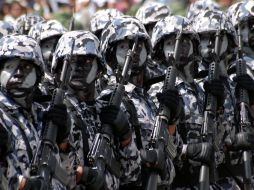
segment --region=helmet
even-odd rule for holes
[[[228,19],[224,13],[220,11],[204,10],[205,11],[201,11],[199,15],[196,16],[193,20],[193,27],[195,31],[199,34],[203,33],[214,33],[219,29],[227,33],[228,35],[232,40],[232,41],[236,47],[237,45],[237,35],[234,27],[230,20]]]
[[[227,15],[229,19],[230,19],[234,26],[237,26],[239,21],[241,23],[246,21],[250,19],[250,18],[254,18],[254,1],[246,1],[248,2],[243,1],[241,2],[236,3],[229,7],[228,12],[227,10]]]
[[[0,39],[0,59],[5,59],[18,57],[18,58],[26,60],[31,60],[39,68],[41,73],[43,73],[44,69],[44,63],[42,57],[40,48],[37,42],[32,38],[26,35],[16,34],[12,34],[14,35],[7,35]]]
[[[75,44],[72,55],[93,55],[97,57],[100,64],[101,62],[101,55],[99,49],[99,41],[97,37],[95,35],[88,31],[70,31],[62,35],[58,42],[57,46],[55,50],[55,53],[53,57],[52,65],[51,69],[54,73],[60,60],[62,60],[66,55],[70,55],[73,42],[75,39]]]
[[[16,32],[22,34],[28,34],[29,31],[31,27],[37,23],[46,20],[42,17],[37,15],[31,14],[29,15],[23,15],[17,18],[16,23]]]
[[[123,16],[115,18],[102,32],[100,47],[101,47],[101,51],[104,57],[107,59],[107,54],[109,54],[109,51],[113,45],[122,40],[127,39],[134,39],[137,34],[139,38],[145,40],[146,46],[148,53],[151,52],[151,47],[150,38],[145,29],[143,24],[137,19],[133,17],[129,16]]]
[[[220,10],[220,5],[215,2],[212,0],[198,0],[196,1],[190,5],[189,9],[187,13],[187,18],[191,20],[196,16],[198,15],[200,11],[205,10]]]
[[[112,20],[115,17],[121,16],[124,14],[119,11],[115,9],[104,9],[96,12],[92,17],[90,21],[90,31],[95,34],[96,34],[102,31],[106,25],[108,21]]]
[[[151,2],[144,5],[139,8],[136,14],[136,18],[137,18],[145,25],[151,24],[155,23],[161,19],[166,17],[167,16],[171,15],[171,11],[168,6],[165,5],[161,3],[157,2]]]
[[[14,33],[14,26],[8,22],[4,21],[0,21],[0,38],[1,38],[6,35],[8,35]]]
[[[196,34],[194,30],[191,26],[190,22],[187,18],[180,16],[169,16],[171,17],[167,17],[157,22],[157,24],[155,26],[151,41],[153,50],[153,57],[156,58],[160,58],[162,55],[163,54],[160,48],[160,45],[165,37],[170,35],[171,34],[176,34],[180,31],[182,31],[183,34],[185,34],[189,35],[193,42],[194,42],[197,47],[198,45],[200,40],[198,35]],[[196,50],[199,48],[195,48]]]
[[[32,37],[38,41],[41,41],[48,38],[55,36],[59,36],[59,37],[64,34],[67,30],[59,21],[55,20],[50,20],[48,21],[43,21],[39,23],[38,23],[31,28],[28,35]]]

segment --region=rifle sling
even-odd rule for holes
[[[138,150],[142,149],[143,148],[141,136],[141,132],[140,131],[141,127],[138,120],[137,111],[133,103],[128,97],[128,96],[125,95],[122,100],[123,102],[123,103],[128,111],[130,115],[130,121],[134,128],[135,133],[136,137],[136,143]]]
[[[3,109],[5,113],[11,120],[20,130],[22,137],[25,143],[27,149],[27,153],[29,158],[30,163],[31,162],[33,157],[33,152],[28,139],[26,135],[21,126],[23,126],[23,122],[22,124],[17,118],[16,120],[15,114],[10,112],[10,108],[9,110],[1,101],[0,104],[1,109]]]

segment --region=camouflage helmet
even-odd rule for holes
[[[187,13],[187,18],[191,20],[201,12],[199,11],[206,10],[220,10],[220,5],[215,2],[212,0],[198,0],[194,2],[190,5],[190,6]]]
[[[103,30],[107,23],[109,21],[116,17],[124,15],[121,12],[115,9],[104,9],[96,12],[92,17],[90,21],[90,31],[95,34]]]
[[[112,47],[118,42],[125,39],[134,39],[138,35],[139,39],[141,39],[145,40],[146,47],[148,52],[148,55],[151,51],[151,44],[149,35],[148,35],[144,26],[139,20],[134,17],[128,16],[122,16],[116,18],[103,30],[101,38],[100,46],[102,54],[105,58],[106,58],[110,48]]]
[[[166,17],[167,16],[171,15],[171,11],[170,8],[162,3],[156,2],[150,2],[140,7],[137,12],[135,16],[145,25],[151,24],[155,23],[161,19]]]
[[[227,13],[228,18],[229,18],[235,27],[237,27],[238,23],[238,22],[242,23],[249,20],[250,19],[254,19],[254,1],[241,1],[243,2],[238,2],[229,7]]]
[[[193,27],[195,31],[199,34],[211,33],[215,33],[219,29],[225,32],[231,39],[235,46],[237,45],[237,36],[236,31],[232,23],[231,22],[222,11],[218,11],[206,10],[205,11],[201,11],[200,14],[196,16],[193,20]]]
[[[95,56],[98,60],[100,65],[101,61],[101,55],[99,49],[99,41],[97,37],[95,35],[88,31],[69,31],[62,35],[57,44],[53,58],[51,70],[53,71],[51,72],[55,72],[59,62],[67,55],[71,55],[70,54],[72,50],[72,45],[75,39],[75,45],[73,51],[73,56],[80,55],[91,55]]]
[[[16,32],[20,34],[28,34],[29,31],[31,27],[37,23],[46,20],[42,17],[34,14],[30,14],[28,15],[23,15],[17,18],[16,23]]]
[[[38,44],[34,39],[26,35],[16,34],[12,34],[14,35],[7,35],[0,39],[0,59],[6,59],[13,58],[17,57],[24,60],[28,60],[33,61],[34,64],[39,68],[41,73],[43,73],[44,69],[44,63],[42,58],[40,46]]]
[[[2,38],[4,36],[14,33],[15,30],[13,25],[11,23],[4,21],[0,21],[0,38]]]
[[[186,18],[182,16],[170,16],[158,21],[154,28],[151,41],[153,50],[153,57],[155,58],[159,58],[162,54],[162,52],[160,48],[162,42],[165,38],[166,37],[172,34],[176,34],[181,31],[183,32],[181,33],[188,35],[194,43],[195,46],[198,47],[200,40],[198,35],[194,30],[191,25],[190,21]],[[196,50],[199,48],[195,48]]]
[[[67,30],[59,21],[55,20],[51,20],[47,21],[43,21],[38,23],[31,28],[28,34],[30,36],[37,40],[39,42],[46,39],[56,36],[60,36],[59,37],[64,34]]]

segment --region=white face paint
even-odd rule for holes
[[[47,63],[53,61],[50,59],[52,59],[55,46],[57,42],[57,39],[55,38],[49,38],[51,39],[46,39],[46,40],[41,42],[41,49],[44,61]]]
[[[86,83],[90,84],[92,82],[95,80],[97,74],[98,68],[97,60],[95,59],[94,58],[92,65],[92,67],[86,78]]]
[[[227,35],[224,35],[222,39],[220,52],[220,56],[227,51],[228,45],[228,39]]]
[[[28,89],[32,88],[36,84],[37,78],[35,67],[30,63],[24,60],[14,59],[12,59],[7,61],[4,65],[4,67],[1,72],[0,78],[2,87],[5,88],[13,94],[19,95],[24,94],[24,90],[19,91],[21,90],[19,89]]]
[[[122,67],[124,66],[124,64],[128,50],[130,49],[129,44],[129,40],[125,40],[123,41],[118,43],[116,49],[116,56],[118,64]],[[140,67],[144,64],[147,58],[147,52],[144,41],[138,44],[137,52],[137,56],[133,56],[135,57],[134,61],[134,65],[132,66],[138,65]]]
[[[185,58],[191,57],[189,56],[193,54],[193,44],[190,39],[186,38],[185,38],[181,41],[180,46],[180,56],[183,57],[187,57]],[[172,55],[174,54],[175,44],[176,43],[175,38],[173,38],[171,37],[164,41],[163,47],[164,55],[167,58]]]

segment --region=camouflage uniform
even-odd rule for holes
[[[133,128],[132,129],[133,133],[132,136],[136,144],[136,145],[132,147],[131,152],[135,152],[135,149],[140,146],[138,142],[138,138],[141,139],[143,149],[148,149],[151,133],[153,129],[157,108],[143,88],[136,86],[131,83],[125,84],[125,91],[126,95],[124,96],[122,104],[132,117],[134,118],[133,114],[135,114],[137,118],[136,122],[133,118],[130,122]],[[113,20],[107,28],[107,29],[102,32],[101,45],[101,50],[108,64],[108,55],[115,52],[110,52],[111,47],[118,42],[127,38],[133,40],[137,34],[140,40],[144,40],[149,55],[151,46],[149,37],[143,25],[136,19],[132,17],[125,16],[119,17]],[[135,157],[129,157],[129,161],[133,163],[130,165],[131,175],[126,179],[123,177],[121,181],[121,185],[128,188],[134,188],[141,187],[141,180],[144,176],[141,175],[140,167],[139,162],[135,163],[137,158],[140,162],[140,155],[135,153]],[[166,168],[167,172],[166,176],[165,181],[159,180],[161,184],[168,186],[172,181],[174,177],[174,168],[171,159],[167,156],[166,164]],[[104,94],[110,94],[113,90],[109,88],[116,83],[117,77],[112,75],[108,83],[109,87],[104,91],[102,91],[101,96],[103,97]],[[137,127],[139,132],[134,132],[135,130],[134,126]],[[114,65],[110,68],[115,70]],[[133,68],[132,71],[136,71]]]
[[[8,22],[4,21],[0,21],[0,38],[1,38],[6,35],[8,35],[14,33],[15,30],[13,25]]]
[[[20,181],[19,177],[23,176],[29,178],[31,169],[31,163],[37,151],[40,144],[40,139],[42,128],[42,115],[44,110],[42,106],[38,104],[34,103],[32,104],[31,111],[29,112],[21,106],[15,102],[12,98],[5,94],[5,89],[2,87],[0,95],[0,113],[0,125],[7,129],[11,134],[13,144],[12,145],[12,150],[7,156],[7,166],[6,177],[8,180],[8,189],[17,189]],[[27,36],[23,35],[7,35],[0,40],[0,59],[19,57],[21,59],[30,60],[34,62],[34,63],[41,73],[43,72],[43,67],[44,67],[42,58],[38,44],[31,38]],[[52,179],[52,185],[54,189],[65,189],[58,180]],[[55,150],[55,156],[59,161],[58,149],[56,145]]]

